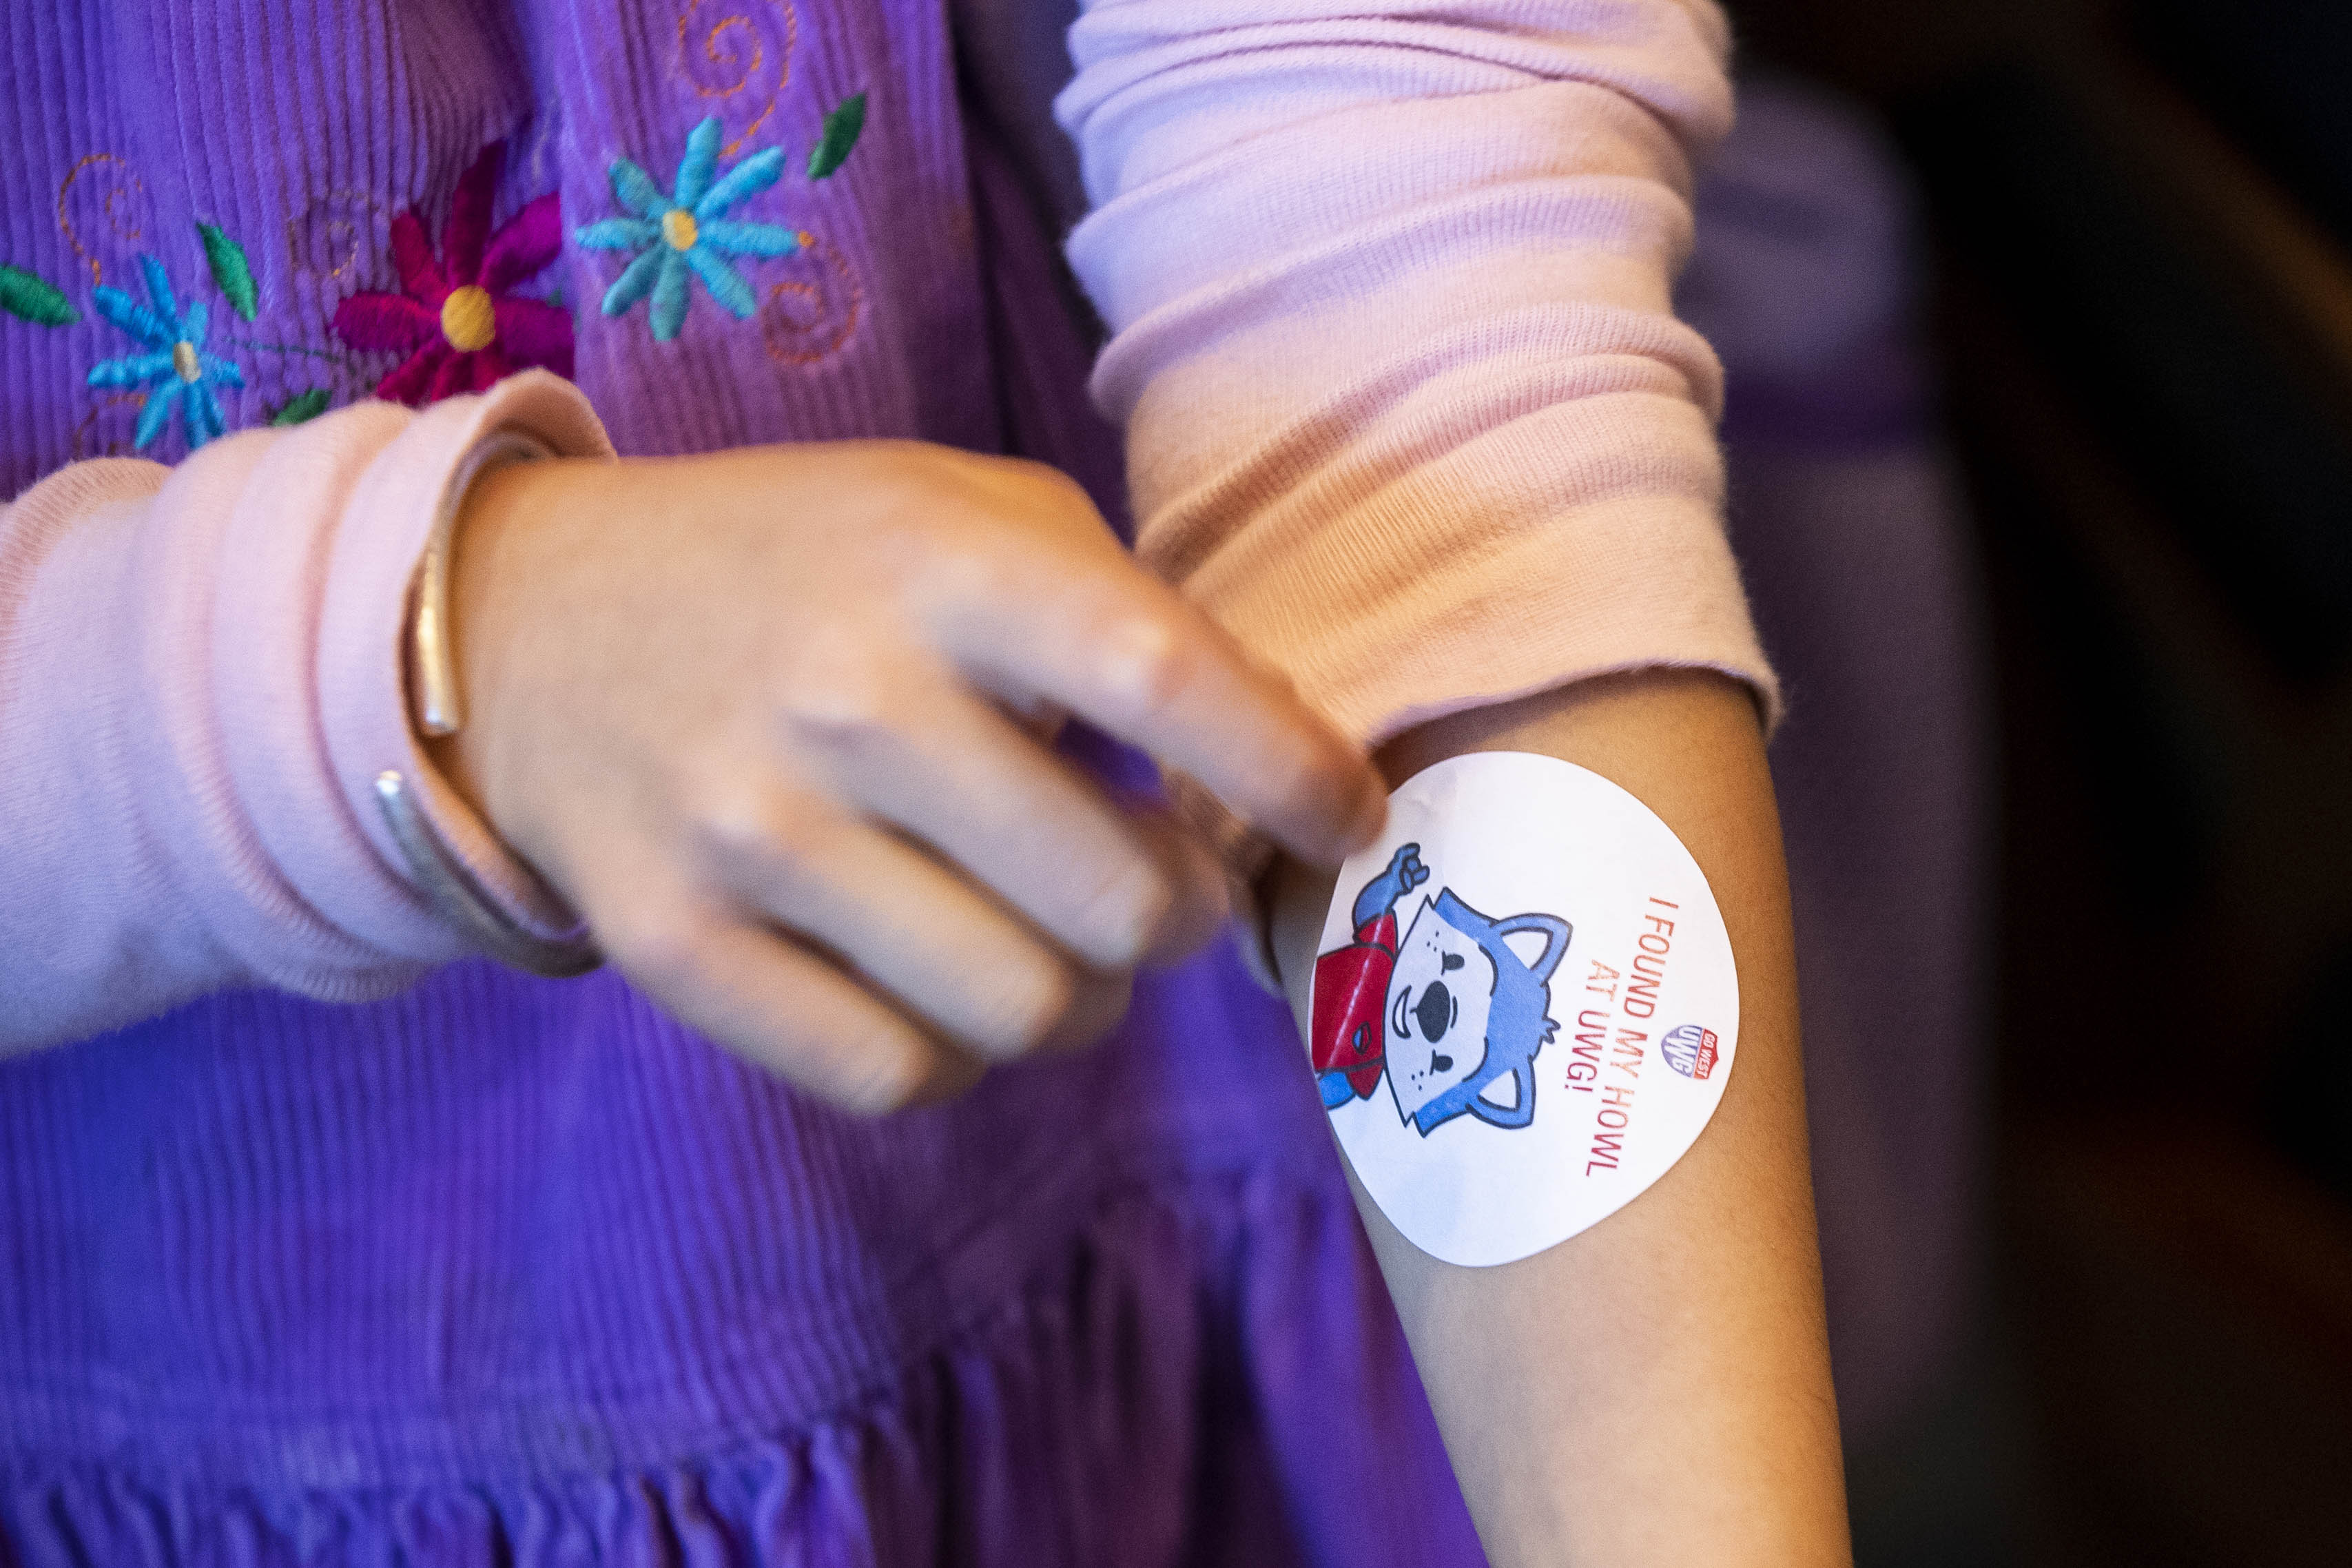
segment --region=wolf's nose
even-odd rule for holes
[[[1423,1037],[1433,1044],[1442,1039],[1453,1019],[1453,1002],[1448,989],[1442,981],[1432,981],[1426,986],[1419,1002],[1413,1010]]]

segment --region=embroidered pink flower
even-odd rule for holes
[[[407,352],[408,357],[379,383],[377,395],[415,406],[487,388],[507,374],[526,367],[543,367],[569,379],[573,371],[572,327],[568,312],[548,302],[508,292],[553,262],[562,244],[558,194],[551,193],[529,203],[493,235],[489,230],[491,205],[503,167],[505,143],[488,145],[457,182],[436,261],[421,213],[414,207],[393,221],[390,240],[404,292],[362,291],[341,302],[333,327],[345,342],[363,352]]]

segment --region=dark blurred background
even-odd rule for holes
[[[1744,72],[1830,89],[1868,122],[1908,174],[1932,438],[1948,458],[1986,665],[1989,1018],[1961,1318],[1940,1364],[1853,1446],[1857,1543],[1864,1563],[2352,1564],[2352,4],[2334,0],[1730,0]],[[1731,352],[1736,529],[1738,525],[1740,362]]]

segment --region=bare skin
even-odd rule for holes
[[[1517,750],[1559,756],[1607,776],[1649,805],[1692,850],[1717,895],[1737,957],[1741,1010],[1737,1065],[1714,1121],[1681,1161],[1627,1207],[1559,1247],[1517,1263],[1480,1270],[1440,1263],[1404,1241],[1357,1184],[1354,1190],[1486,1552],[1495,1567],[1847,1564],[1850,1559],[1808,1166],[1790,919],[1778,824],[1756,713],[1744,689],[1709,672],[1657,671],[1607,679],[1427,725],[1390,744],[1377,760],[1393,783],[1465,751]],[[1276,956],[1303,1031],[1314,949],[1333,887],[1332,874],[1292,864],[1280,869],[1274,902]]]

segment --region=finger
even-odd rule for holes
[[[1016,701],[1045,698],[1198,780],[1234,812],[1306,859],[1331,865],[1376,836],[1385,815],[1385,790],[1365,756],[1301,701],[1285,680],[1252,664],[1221,630],[1121,554],[1110,553],[1099,566],[1073,571],[1068,552],[1046,554],[1042,542],[1016,541],[1008,552],[1012,570],[1024,571],[1021,590],[963,595],[946,610],[939,633],[961,664],[984,684]]]
[[[775,932],[714,908],[694,908],[637,929],[623,924],[598,927],[609,956],[629,977],[678,1020],[818,1098],[856,1113],[876,1115],[948,1097],[971,1086],[985,1065],[934,1038],[841,972],[832,962]]]
[[[821,760],[835,792],[919,839],[968,873],[1092,968],[1116,971],[1205,937],[1223,917],[1223,880],[1142,819],[1120,809],[1099,784],[941,672],[894,682],[891,712],[847,714],[801,708],[791,717],[799,747]]]
[[[1066,728],[1054,745],[1055,755],[1118,810],[1128,827],[1140,837],[1183,894],[1143,962],[1169,963],[1191,955],[1216,933],[1232,912],[1232,889],[1224,863],[1197,826],[1188,821],[1171,799],[1170,782],[1150,757],[1088,724]]]
[[[1117,1023],[1127,1005],[1124,977],[1085,971],[1022,920],[920,848],[817,797],[772,791],[751,814],[709,824],[705,833],[706,871],[763,915],[838,956],[898,1005],[956,1044],[1000,1062],[1034,1051],[1087,1044]]]

